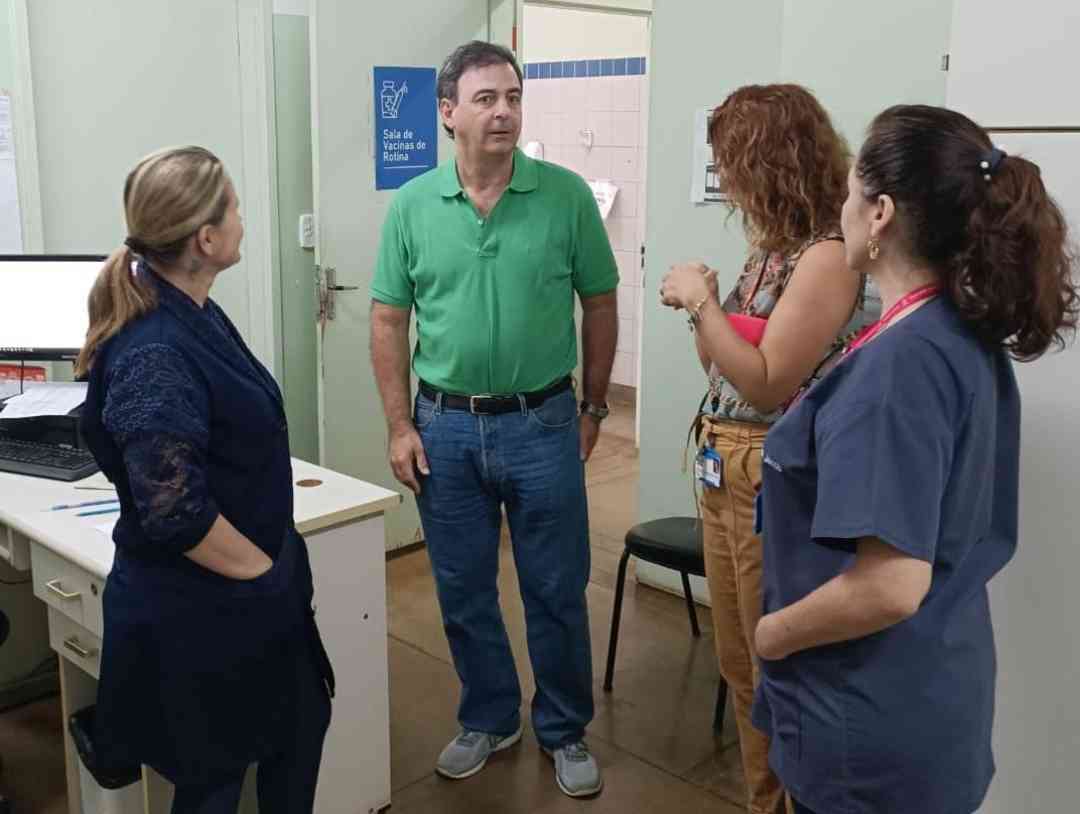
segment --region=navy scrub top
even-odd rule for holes
[[[794,603],[853,565],[857,539],[874,536],[908,555],[932,564],[932,585],[918,612],[907,621],[861,639],[805,650],[780,661],[764,661],[753,713],[754,724],[771,735],[770,763],[792,796],[810,809],[831,814],[969,814],[980,806],[994,772],[991,744],[996,666],[987,583],[1012,558],[1017,542],[1020,399],[1011,362],[1004,352],[981,345],[946,299],[938,297],[845,359],[778,423],[766,438],[763,474],[764,612],[770,613]]]

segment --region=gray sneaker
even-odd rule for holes
[[[544,752],[553,759],[555,766],[555,773],[558,786],[569,797],[589,797],[597,794],[603,789],[603,780],[596,760],[582,740],[553,750],[543,748]]]
[[[436,772],[444,777],[452,779],[464,779],[476,774],[483,769],[491,754],[511,747],[521,739],[522,729],[520,725],[516,732],[507,736],[492,735],[474,731],[463,731],[441,752],[436,765]]]

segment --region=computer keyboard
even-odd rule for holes
[[[73,481],[82,479],[98,471],[97,463],[89,451],[51,444],[18,440],[8,437],[0,437],[0,471],[64,481]]]

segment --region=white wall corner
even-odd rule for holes
[[[245,223],[244,258],[248,287],[248,342],[254,354],[280,379],[283,339],[275,329],[275,316],[280,300],[277,283],[280,251],[277,225],[276,136],[273,76],[273,0],[237,0],[243,138],[242,189],[241,197]]]
[[[28,0],[13,0],[11,7],[11,26],[14,42],[14,84],[11,90],[12,96],[13,134],[16,152],[16,169],[24,253],[43,253],[45,249],[34,100],[30,40]]]

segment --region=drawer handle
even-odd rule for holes
[[[62,599],[67,601],[79,598],[82,594],[79,592],[69,592],[64,590],[60,579],[56,579],[49,582],[45,583],[45,587],[51,591]]]
[[[63,646],[77,655],[83,658],[89,658],[95,655],[97,651],[93,650],[87,649],[80,644],[77,638],[73,636],[63,641]]]

